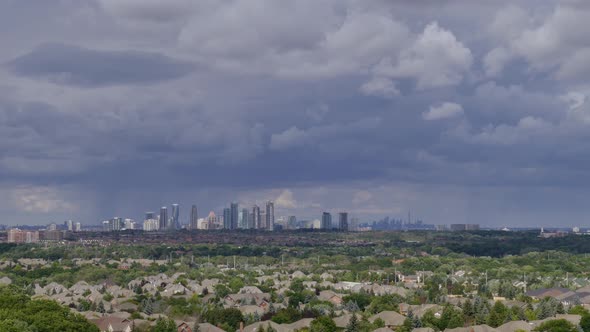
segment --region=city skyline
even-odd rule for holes
[[[587,132],[590,128],[590,98],[587,29],[590,7],[583,0],[411,1],[382,1],[302,0],[280,5],[266,0],[193,1],[187,0],[153,1],[121,0],[49,1],[1,1],[0,10],[0,223],[12,225],[76,219],[85,222],[121,216],[139,217],[142,210],[158,210],[161,204],[180,203],[185,220],[193,202],[218,213],[226,202],[259,203],[262,215],[266,213],[265,201],[274,200],[277,215],[318,216],[325,210],[344,210],[364,220],[403,215],[409,210],[419,212],[421,219],[436,223],[479,223],[486,226],[589,225],[590,206],[585,199],[590,186]]]

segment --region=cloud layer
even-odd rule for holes
[[[201,211],[218,210],[232,200],[246,206],[269,199],[277,200],[277,213],[315,219],[324,210],[346,210],[365,221],[388,214],[401,217],[411,213],[431,223],[478,222],[496,226],[555,224],[557,216],[568,219],[560,224],[583,225],[589,209],[580,195],[589,185],[590,85],[586,82],[590,41],[586,34],[590,9],[585,1],[564,0],[475,2],[466,0],[410,2],[406,1],[304,0],[281,4],[268,0],[188,1],[97,0],[81,2],[55,0],[39,3],[12,1],[0,3],[0,198],[1,224],[40,223],[73,218],[90,224],[117,214],[141,219],[142,210],[153,210],[165,203],[198,204]]]

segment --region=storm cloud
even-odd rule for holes
[[[590,210],[583,198],[590,185],[590,87],[583,77],[590,71],[586,61],[590,40],[587,36],[590,8],[585,1],[553,0],[512,2],[343,0],[278,2],[266,0],[188,1],[89,0],[72,2],[55,0],[38,3],[11,1],[0,3],[0,206],[1,224],[42,223],[72,218],[89,224],[117,215],[140,219],[143,211],[178,201],[183,207],[197,202],[201,211],[218,210],[233,200],[245,206],[269,199],[277,200],[277,214],[316,219],[323,210],[348,212],[362,220],[412,214],[430,223],[477,222],[492,226],[517,225],[583,225]]]
[[[32,78],[46,79],[56,84],[90,87],[123,84],[136,84],[151,83],[166,80],[175,79],[188,74],[194,68],[190,64],[172,59],[164,55],[155,53],[136,51],[101,51],[88,49],[76,46],[61,44],[44,44],[35,48],[30,52],[11,61],[7,65],[15,74]]]

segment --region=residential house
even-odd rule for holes
[[[372,323],[379,318],[383,320],[385,322],[385,326],[391,328],[399,327],[399,326],[403,325],[404,322],[406,317],[394,311],[384,311],[382,312],[370,317],[369,320]]]
[[[133,328],[133,323],[131,320],[114,316],[106,316],[90,321],[98,327],[101,332],[132,332]]]

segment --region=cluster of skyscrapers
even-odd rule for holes
[[[129,218],[124,219],[120,217],[115,217],[111,219],[103,221],[102,224],[103,231],[111,231],[130,230],[137,229],[137,227],[136,223],[133,219],[129,219]]]
[[[213,229],[220,228],[233,230],[238,229],[260,229],[272,231],[275,230],[275,222],[274,203],[271,201],[267,201],[264,209],[262,209],[257,205],[253,205],[251,209],[244,208],[240,211],[238,203],[231,203],[229,208],[224,208],[222,222],[218,222],[216,225],[208,220],[206,227],[198,227],[202,229]]]
[[[163,206],[160,210],[159,215],[153,212],[146,212],[143,227],[143,231],[165,231],[174,230],[182,228],[206,230],[227,229],[227,230],[250,229],[274,231],[285,228],[302,228],[295,226],[297,222],[295,216],[290,216],[287,218],[280,218],[278,222],[275,218],[275,210],[273,201],[267,201],[264,206],[254,205],[249,208],[240,208],[239,204],[235,202],[230,203],[229,207],[224,208],[221,215],[217,215],[212,211],[204,218],[199,218],[197,206],[192,204],[187,225],[182,226],[179,219],[180,213],[180,208],[179,204],[172,204],[171,214],[168,213],[168,207]],[[319,228],[327,230],[337,229],[346,231],[349,230],[348,219],[348,213],[342,212],[338,214],[338,224],[332,224],[332,217],[330,213],[324,212],[320,223],[319,219],[317,224],[309,228]],[[119,221],[114,221],[115,226],[119,224]],[[110,230],[117,230],[116,227]]]
[[[338,224],[333,224],[332,217],[331,213],[327,212],[323,212],[321,221],[320,228],[327,230],[336,229],[344,231],[349,231],[348,216],[348,212],[342,212],[338,213]]]
[[[231,203],[229,207],[224,208],[221,216],[217,216],[214,212],[210,212],[206,218],[199,218],[197,206],[192,204],[188,226],[189,229],[226,229],[230,230],[243,229],[263,229],[273,231],[275,227],[274,202],[267,201],[264,210],[255,204],[251,209],[244,208],[240,210],[238,203]],[[158,216],[153,212],[147,212],[144,220],[143,227],[144,231],[160,231],[180,229],[181,225],[179,219],[180,209],[178,204],[172,204],[172,214],[169,218],[167,207],[162,207]]]
[[[145,217],[143,224],[143,229],[147,231],[158,231],[174,230],[182,228],[181,227],[179,216],[180,216],[180,205],[175,203],[170,206],[172,207],[170,217],[168,211],[168,207],[164,206],[160,208],[159,215],[154,212],[146,212]],[[196,205],[192,205],[192,211],[190,225],[193,225],[193,219],[196,218],[197,211]]]

